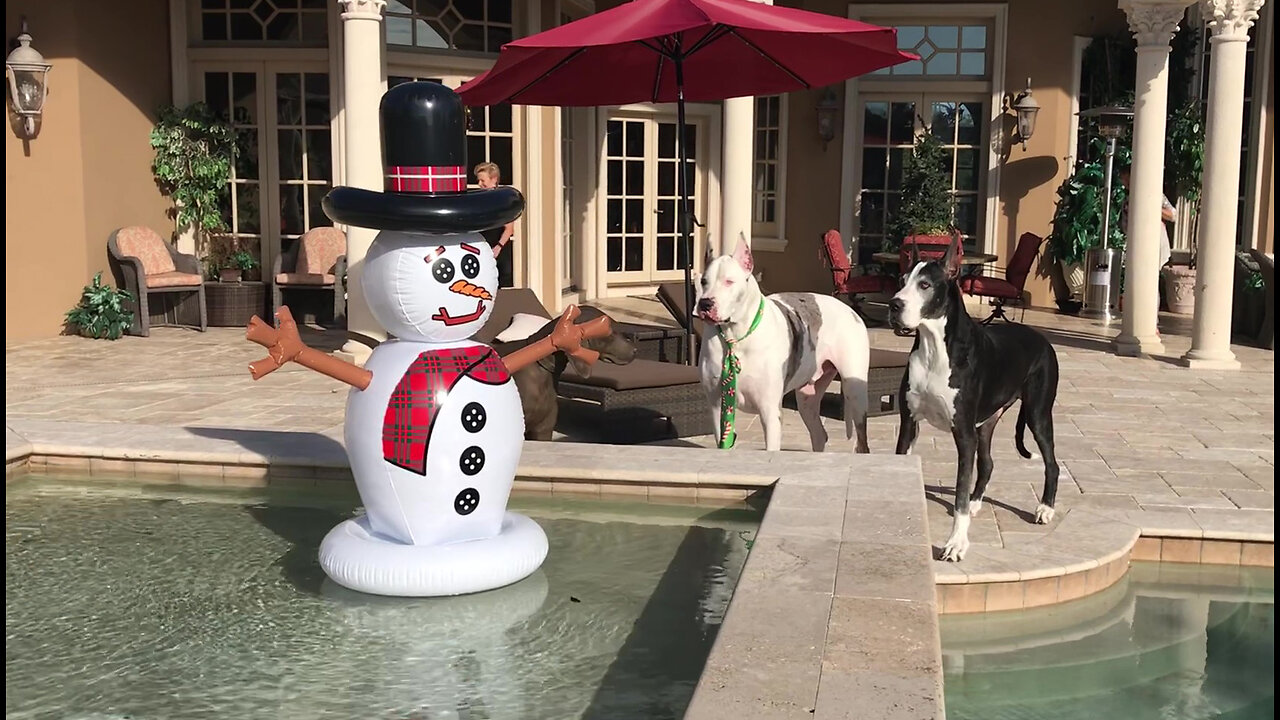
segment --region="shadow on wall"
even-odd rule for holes
[[[1026,227],[1020,226],[1018,222],[1021,202],[1030,191],[1040,188],[1053,182],[1060,171],[1061,164],[1058,158],[1041,155],[1021,158],[1010,161],[1006,159],[1002,167],[1001,190],[1005,220],[1005,234],[996,251],[1005,264],[1011,256],[1022,233],[1031,232],[1042,237],[1048,237],[1050,226]],[[1058,274],[1052,271],[1053,263],[1042,250],[1036,272],[1037,277],[1053,277]],[[1007,140],[1006,147],[1014,147],[1012,140]],[[1011,117],[1005,117],[1008,123],[1015,122]],[[1017,145],[1017,152],[1021,152],[1021,146]],[[1058,290],[1055,280],[1055,292]]]

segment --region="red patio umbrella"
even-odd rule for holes
[[[635,0],[617,7],[504,45],[493,68],[457,90],[467,105],[517,104],[561,106],[597,106],[644,102],[676,102],[678,115],[678,168],[686,168],[685,129],[685,101],[712,101],[741,96],[774,94],[828,85],[918,57],[898,50],[895,30],[829,15],[738,0]],[[677,173],[689,329],[693,327],[692,249],[686,172]]]

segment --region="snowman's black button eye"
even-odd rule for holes
[[[480,271],[480,262],[476,256],[468,254],[461,259],[461,270],[464,276],[469,279],[475,279]]]
[[[466,488],[457,494],[455,498],[455,511],[460,515],[467,515],[473,512],[477,507],[480,499],[478,490],[471,488]]]
[[[433,263],[431,268],[433,276],[440,283],[448,283],[454,278],[455,270],[453,263],[448,258],[439,258]]]

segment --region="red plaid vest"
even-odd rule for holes
[[[480,344],[462,348],[452,348],[423,352],[408,368],[391,395],[384,418],[383,431],[383,459],[397,466],[425,476],[427,451],[436,418],[448,393],[463,376],[491,385],[505,384],[510,377],[501,359],[492,348]]]

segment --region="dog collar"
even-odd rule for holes
[[[737,399],[737,379],[741,368],[739,359],[734,351],[735,345],[750,336],[758,327],[762,319],[766,300],[762,296],[756,313],[747,331],[740,338],[732,339],[725,333],[722,326],[716,329],[725,347],[720,380],[721,403],[718,445],[720,449],[730,449],[736,442],[735,424]]]

